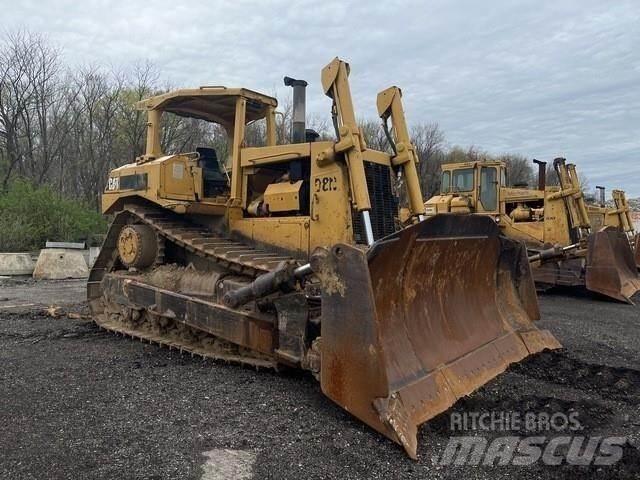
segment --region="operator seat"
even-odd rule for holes
[[[203,170],[203,189],[204,197],[213,197],[224,194],[228,189],[228,183],[227,178],[222,170],[218,161],[215,149],[207,147],[199,147],[195,149],[199,156],[199,165]]]

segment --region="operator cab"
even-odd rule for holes
[[[499,212],[500,188],[507,185],[505,164],[501,162],[468,162],[442,165],[440,195],[451,195],[464,198],[468,205],[470,211],[489,213]]]
[[[266,122],[266,145],[275,145],[275,119],[276,99],[245,88],[229,88],[221,86],[204,86],[199,88],[178,90],[154,96],[136,103],[136,109],[147,112],[147,129],[145,153],[137,158],[135,162],[113,169],[103,196],[103,212],[107,213],[118,210],[126,197],[133,201],[140,199],[161,205],[181,213],[196,209],[201,213],[222,214],[228,199],[234,192],[233,178],[226,167],[228,159],[219,157],[219,152],[209,146],[202,146],[189,153],[164,153],[161,146],[162,126],[162,116],[166,112],[183,117],[192,118],[220,125],[226,132],[231,160],[239,158],[244,139],[246,125],[261,120]],[[235,185],[236,194],[240,189]]]

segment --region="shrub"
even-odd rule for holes
[[[17,180],[12,183],[7,191],[0,194],[0,251],[9,252],[36,250],[44,247],[46,241],[85,241],[95,234],[102,234],[106,229],[106,222],[99,213],[94,211],[81,202],[61,197],[48,186],[36,187],[23,180]]]

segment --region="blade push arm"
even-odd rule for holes
[[[326,161],[335,153],[344,153],[349,173],[352,200],[357,210],[361,213],[367,239],[367,244],[371,245],[374,241],[369,212],[371,205],[366,179],[362,152],[366,149],[366,144],[356,122],[355,113],[348,80],[349,70],[349,64],[336,57],[333,61],[323,68],[321,78],[322,83],[325,94],[333,100],[334,123],[337,131],[338,141],[330,152],[324,152],[319,159],[320,162]]]
[[[390,117],[392,123],[393,131],[394,156],[392,160],[393,165],[401,168],[404,173],[409,201],[409,206],[412,216],[424,216],[425,210],[417,170],[418,157],[414,146],[411,142],[401,99],[402,93],[398,87],[393,86],[379,93],[377,99],[377,106],[379,115],[383,122],[385,132],[389,132],[387,122]]]

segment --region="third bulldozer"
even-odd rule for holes
[[[607,207],[605,199],[605,187],[597,186],[596,188],[599,193],[598,204],[591,204],[587,205],[590,222],[592,227],[597,229],[606,226],[613,227],[625,233],[629,240],[634,256],[636,267],[640,270],[640,233],[636,233],[632,217],[631,216],[631,210],[624,191],[613,189],[612,194],[613,207]]]

